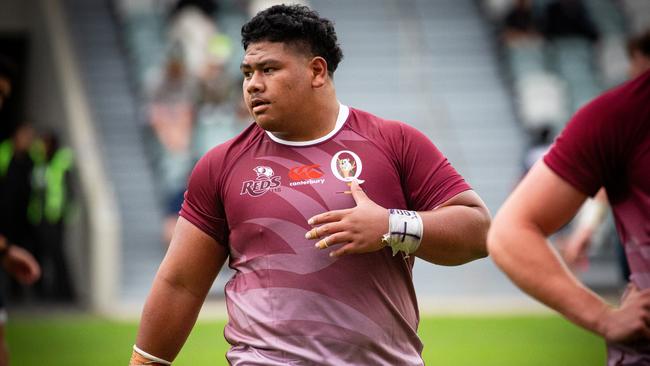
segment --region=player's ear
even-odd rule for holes
[[[312,87],[317,88],[324,86],[328,78],[327,63],[325,59],[319,56],[313,58],[310,62],[310,66],[312,82]]]

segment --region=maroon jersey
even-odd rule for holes
[[[303,236],[310,228],[307,221],[310,217],[327,211],[355,207],[355,202],[348,192],[350,180],[358,179],[369,198],[385,208],[399,208],[422,211],[431,210],[457,194],[470,188],[444,157],[424,135],[406,124],[382,119],[362,111],[341,106],[335,128],[331,133],[315,141],[301,142],[283,141],[253,124],[236,138],[211,150],[197,164],[192,174],[180,214],[230,250],[229,266],[236,272],[225,288],[229,320],[224,335],[232,346],[227,355],[232,364],[286,365],[291,364],[420,365],[422,345],[416,333],[419,318],[412,278],[413,257],[392,256],[390,247],[371,253],[332,258],[328,254],[332,249],[319,250]]]
[[[601,187],[605,187],[616,221],[618,234],[625,247],[632,275],[630,279],[638,288],[645,289],[650,288],[650,72],[604,94],[579,111],[573,118],[543,160],[558,175],[584,193],[593,196]],[[645,356],[644,360],[650,364],[650,346],[645,345],[644,350]],[[630,355],[626,362],[634,357]]]

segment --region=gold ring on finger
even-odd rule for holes
[[[318,227],[317,227],[313,229],[313,234],[316,239],[319,239],[320,237],[319,233],[318,232]]]

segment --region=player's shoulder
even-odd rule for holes
[[[402,139],[406,136],[420,133],[416,129],[405,122],[383,118],[369,112],[354,108],[350,108],[350,112],[351,116],[350,121],[350,127],[358,133],[367,137],[373,140],[379,139],[384,140]]]
[[[645,106],[650,96],[650,71],[638,77],[606,91],[578,110],[570,122],[570,124],[600,129],[602,133],[608,134],[610,130],[617,130],[626,129],[634,130],[640,122],[644,124],[645,118],[640,118],[639,113],[646,109]]]
[[[582,109],[588,109],[592,111],[590,112],[608,115],[615,114],[621,114],[630,109],[645,106],[650,95],[650,70],[639,77],[632,79],[618,86],[612,88],[604,92],[589,103]]]

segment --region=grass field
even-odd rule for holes
[[[424,356],[427,365],[470,366],[531,366],[535,365],[572,366],[604,365],[605,353],[603,341],[556,316],[520,316],[516,317],[452,316],[453,317],[423,317],[420,327],[420,337],[425,345]],[[16,317],[11,319],[7,330],[12,356],[12,366],[73,366],[80,365],[105,366],[127,365],[138,324],[131,322],[116,322],[88,316],[68,316],[60,318],[36,318]],[[224,355],[228,347],[222,335],[224,322],[198,322],[174,366],[226,365]]]

